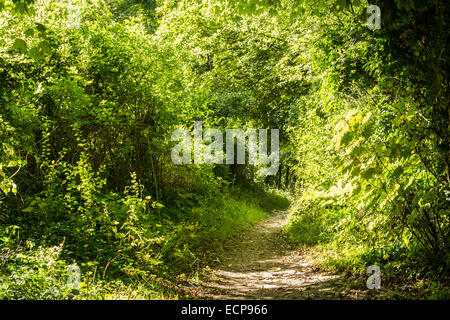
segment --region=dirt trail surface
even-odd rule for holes
[[[281,232],[281,227],[286,223],[288,212],[284,211],[279,211],[274,213],[268,218],[232,240],[227,244],[225,256],[220,265],[208,271],[205,278],[200,282],[196,284],[195,296],[201,299],[335,299],[350,298],[343,291],[343,282],[339,276],[315,271],[312,265],[299,250],[291,246]]]

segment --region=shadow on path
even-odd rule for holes
[[[323,272],[316,272],[310,263],[299,250],[292,247],[282,234],[281,228],[287,221],[288,211],[277,211],[267,219],[261,222],[248,231],[240,235],[231,241],[225,249],[226,255],[221,264],[209,272],[206,277],[197,285],[196,296],[201,299],[338,299],[343,298],[342,291],[343,280],[338,276]]]

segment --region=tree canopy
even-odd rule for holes
[[[280,199],[273,189],[286,190],[295,204],[285,232],[295,243],[317,247],[326,257],[323,267],[362,274],[368,265],[382,265],[388,274],[407,279],[439,279],[448,276],[450,265],[450,165],[448,61],[448,4],[442,0],[377,0],[372,3],[360,0],[200,0],[0,0],[0,298],[97,298],[134,290],[146,298],[156,296],[158,279],[193,272],[213,259],[226,239],[264,216],[260,199]],[[256,166],[216,164],[176,165],[171,161],[171,133],[180,126],[193,131],[194,121],[203,121],[203,127],[280,129],[281,166],[275,176],[259,176]],[[80,291],[66,290],[63,276],[69,263],[78,263],[86,275],[85,284]],[[368,28],[368,5],[377,5],[381,11],[381,29]],[[38,288],[41,281],[56,289],[46,291]],[[136,283],[152,284],[136,290]]]

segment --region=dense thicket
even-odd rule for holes
[[[289,189],[298,201],[286,231],[292,239],[309,245],[318,243],[327,253],[326,266],[362,272],[367,264],[380,264],[389,273],[418,277],[447,275],[450,267],[449,226],[450,175],[447,24],[448,6],[445,1],[374,1],[381,9],[381,30],[366,27],[368,2],[357,0],[188,1],[88,0],[57,1],[43,0],[0,0],[0,272],[0,297],[74,297],[64,286],[64,274],[68,263],[81,263],[87,285],[77,297],[115,294],[134,298],[136,287],[145,286],[145,297],[152,297],[156,279],[163,273],[185,273],[208,260],[228,235],[265,216],[259,204],[263,186]],[[203,122],[204,127],[280,129],[281,165],[276,176],[260,177],[255,167],[247,165],[201,165],[175,166],[171,160],[171,131],[182,126],[192,130],[194,120]],[[128,279],[123,285],[101,282],[110,279]],[[273,195],[269,202],[280,202]]]

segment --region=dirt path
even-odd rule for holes
[[[226,255],[220,265],[208,271],[205,279],[196,284],[195,295],[201,299],[340,299],[345,298],[343,283],[339,276],[315,271],[312,265],[298,249],[293,248],[283,236],[280,228],[286,223],[288,212],[284,211],[278,211],[246,232],[233,239],[226,247]]]

